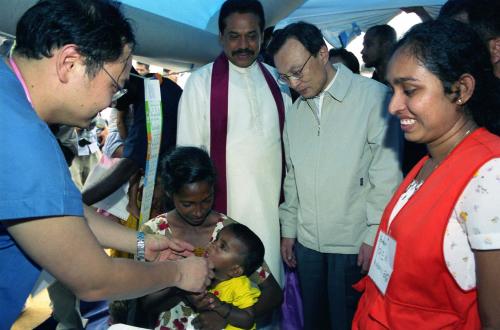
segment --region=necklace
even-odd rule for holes
[[[433,173],[448,156],[457,146],[461,142],[472,132],[477,128],[476,124],[474,122],[461,137],[449,150],[440,161],[435,161],[435,159],[430,156],[415,178],[416,183],[421,184]]]

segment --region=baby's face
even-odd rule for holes
[[[220,280],[225,280],[234,277],[231,272],[235,267],[239,267],[241,264],[243,256],[246,251],[246,247],[236,238],[230,229],[222,229],[216,240],[209,245],[206,252],[206,257],[211,261],[214,266],[215,277]]]

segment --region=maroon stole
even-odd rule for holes
[[[210,155],[217,172],[217,179],[215,187],[215,192],[214,210],[226,214],[227,210],[227,190],[226,167],[226,148],[228,113],[228,96],[229,74],[229,63],[227,58],[223,52],[215,60],[213,66],[211,80],[210,111]],[[277,106],[280,130],[282,153],[282,184],[285,172],[284,161],[284,150],[282,136],[284,125],[284,119],[285,113],[284,104],[280,90],[276,81],[259,60],[258,64],[270,89]]]

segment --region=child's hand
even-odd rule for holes
[[[185,295],[191,305],[198,311],[207,311],[214,310],[217,306],[221,305],[221,300],[213,294],[209,292],[206,292],[198,294],[191,294]]]
[[[201,311],[203,307],[207,305],[204,301],[207,292],[204,292],[200,293],[187,293],[185,296],[188,302],[191,306],[193,308],[197,311]]]
[[[197,317],[193,319],[192,324],[196,329],[211,330],[217,330],[222,329],[226,327],[227,323],[220,315],[215,312],[211,311],[207,311],[205,312],[199,313]]]
[[[206,294],[206,299],[207,299],[209,304],[207,308],[209,310],[215,310],[221,306],[223,304],[217,295],[218,293],[216,290],[214,293],[208,292]]]

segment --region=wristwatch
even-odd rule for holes
[[[144,232],[137,232],[137,236],[136,234],[137,240],[137,247],[136,260],[141,261],[145,261],[145,236]]]

